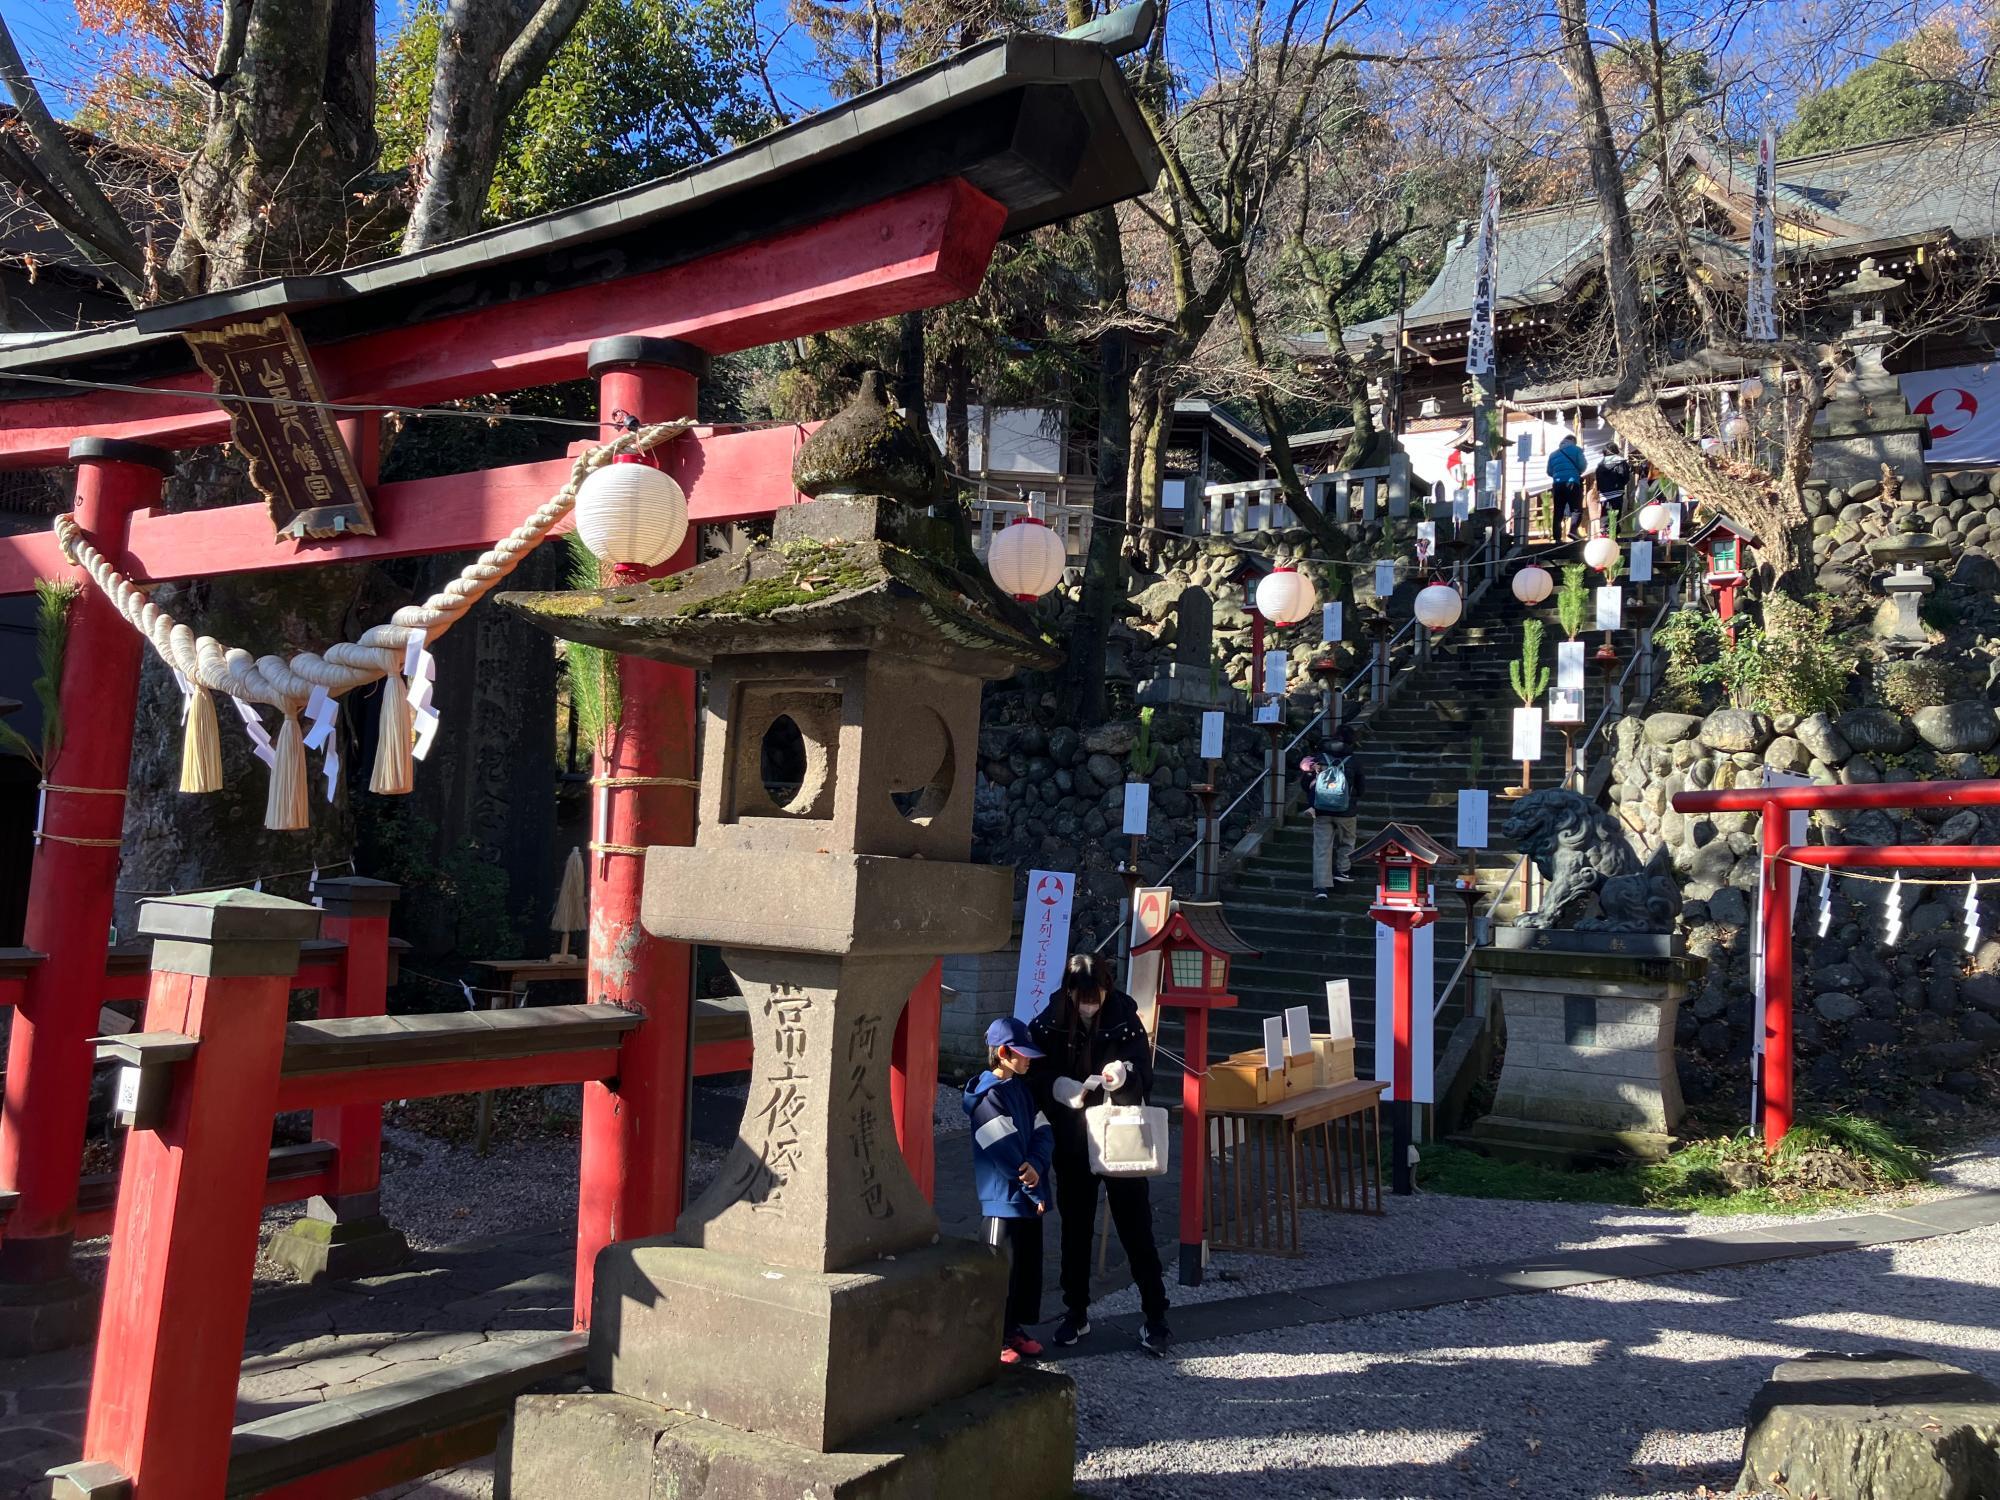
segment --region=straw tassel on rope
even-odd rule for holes
[[[184,717],[183,750],[179,788],[182,793],[201,794],[217,792],[223,788],[219,730],[213,696],[206,687],[191,683]]]
[[[296,831],[308,827],[307,772],[302,734],[296,708],[284,708],[282,725],[275,744],[275,759],[270,776],[264,824],[266,828],[277,831]]]
[[[413,790],[413,728],[406,683],[400,672],[392,671],[385,677],[376,752],[368,789],[378,794],[406,794]]]

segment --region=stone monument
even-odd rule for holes
[[[1852,307],[1852,325],[1839,336],[1852,367],[1831,380],[1827,403],[1815,419],[1813,474],[1846,489],[1877,477],[1886,465],[1900,480],[1923,481],[1927,420],[1910,412],[1896,377],[1886,369],[1885,353],[1894,331],[1886,316],[1887,307],[1905,282],[1881,274],[1873,257],[1863,259],[1854,278],[1831,291],[1836,304]],[[1896,497],[1892,493],[1884,498],[1893,505]]]
[[[899,1152],[886,1087],[892,1040],[906,996],[939,954],[993,951],[1010,939],[1012,870],[969,863],[981,681],[1058,662],[1059,654],[975,562],[961,517],[943,501],[942,470],[931,439],[890,410],[872,373],[854,404],[819,430],[798,454],[793,479],[810,502],[777,512],[770,544],[668,578],[597,592],[504,596],[505,603],[564,638],[695,667],[707,674],[697,843],[647,851],[642,920],[654,936],[719,946],[749,1005],[755,1048],[751,1091],[739,1138],[711,1187],[683,1213],[673,1236],[611,1245],[597,1262],[586,1395],[522,1397],[502,1447],[502,1491],[522,1500],[641,1496],[913,1497],[984,1493],[997,1465],[1011,1497],[1071,1494],[1076,1412],[1068,1378],[999,1364],[1005,1265],[982,1245],[946,1239]]]
[[[1492,1111],[1472,1125],[1463,1139],[1484,1150],[1525,1159],[1579,1161],[1608,1157],[1660,1158],[1666,1154],[1683,1108],[1673,1048],[1678,1006],[1698,968],[1673,933],[1681,896],[1664,850],[1642,862],[1611,815],[1579,794],[1551,788],[1522,798],[1500,832],[1536,865],[1545,883],[1541,907],[1499,932],[1494,946],[1476,951],[1475,967],[1488,981],[1505,1030],[1505,1052]]]
[[[1229,684],[1214,654],[1214,600],[1206,590],[1192,585],[1181,592],[1174,605],[1176,628],[1172,657],[1163,676],[1152,677],[1139,686],[1137,702],[1145,706],[1180,706],[1192,709],[1238,708],[1241,694]]]

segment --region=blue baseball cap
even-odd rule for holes
[[[1013,1017],[999,1017],[990,1024],[985,1034],[986,1046],[997,1049],[1005,1047],[1021,1056],[1032,1059],[1044,1057],[1042,1051],[1031,1044],[1029,1029],[1025,1023]]]

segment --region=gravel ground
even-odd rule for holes
[[[1477,1199],[1419,1192],[1405,1199],[1385,1193],[1381,1217],[1305,1210],[1301,1215],[1301,1260],[1218,1251],[1200,1288],[1169,1286],[1173,1302],[1184,1304],[1395,1274],[1421,1268],[1447,1268],[1584,1248],[1604,1249],[1684,1235],[1726,1232],[1866,1211],[1853,1205],[1800,1215],[1739,1214],[1715,1215],[1641,1209],[1614,1205]],[[2000,1186],[2000,1137],[1958,1152],[1936,1172],[1938,1183],[1872,1199],[1876,1207],[1911,1203],[1974,1187]],[[1139,1310],[1137,1290],[1127,1288],[1092,1305],[1106,1315]]]
[[[2000,1285],[2000,1227],[1923,1241],[1670,1279],[1598,1284],[1551,1293],[1364,1318],[1184,1348],[1164,1363],[1133,1352],[1078,1362],[1081,1493],[1104,1497],[1266,1497],[1281,1474],[1286,1493],[1330,1497],[1622,1496],[1689,1497],[1731,1489],[1739,1468],[1742,1414],[1775,1363],[1811,1350],[1909,1349],[2000,1380],[2000,1333],[1991,1314]]]

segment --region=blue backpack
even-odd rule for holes
[[[1312,786],[1312,808],[1315,813],[1334,815],[1347,815],[1353,810],[1353,793],[1348,774],[1346,757],[1342,758],[1316,772]]]

